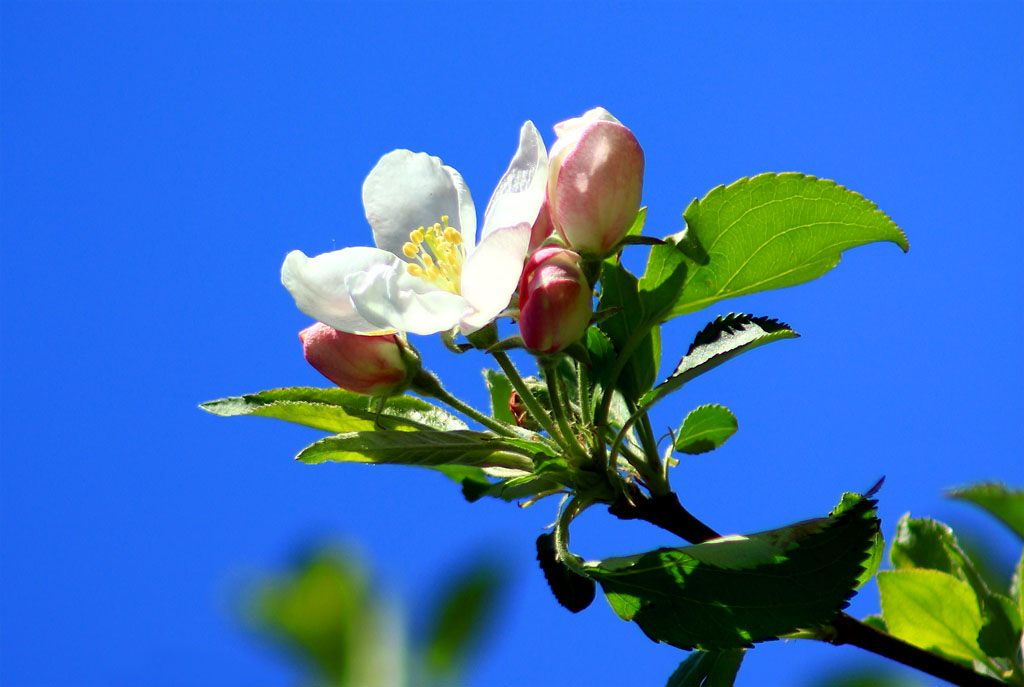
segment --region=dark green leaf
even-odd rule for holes
[[[471,651],[475,648],[493,618],[505,580],[500,567],[495,562],[483,559],[478,561],[449,580],[443,590],[426,636],[427,640],[424,652],[424,662],[428,673],[436,678],[447,678],[450,682],[462,669]]]
[[[546,580],[557,601],[564,607],[575,614],[590,606],[595,597],[596,588],[593,580],[578,574],[558,560],[554,543],[554,535],[550,533],[542,533],[536,541],[537,558]]]
[[[377,402],[366,396],[336,388],[291,387],[264,391],[253,394],[216,400],[201,404],[200,408],[213,414],[227,417],[248,415],[274,418],[335,433],[372,430],[380,428],[402,431],[415,431],[426,428],[445,430],[466,429],[465,423],[449,413],[420,399],[409,396],[390,397],[385,403],[383,413],[378,417],[376,410]]]
[[[685,256],[674,245],[659,245],[651,248],[645,273],[638,282],[638,293],[645,312],[645,319],[649,322],[663,322],[680,296],[685,282],[686,272]]]
[[[598,309],[623,308],[610,317],[598,323],[599,327],[610,339],[617,354],[626,362],[617,384],[633,397],[651,387],[656,377],[660,353],[660,339],[654,321],[648,321],[638,290],[638,280],[619,263],[607,260],[602,264],[601,281],[602,286]]]
[[[1000,520],[1016,533],[1020,538],[1024,540],[1024,489],[1011,489],[1002,484],[996,483],[983,483],[949,491],[948,495],[953,498],[970,502],[982,508]]]
[[[674,445],[675,450],[690,454],[698,454],[707,452],[719,447],[737,431],[738,425],[736,418],[728,408],[720,405],[705,405],[692,410],[685,419],[682,426],[676,436]]]
[[[684,213],[687,226],[684,232],[669,239],[675,240],[691,262],[683,294],[672,312],[674,316],[696,311],[722,299],[799,284],[820,277],[838,264],[843,250],[876,241],[891,241],[906,251],[909,247],[905,235],[875,204],[833,182],[795,173],[765,173],[752,178],[743,178],[726,187],[716,187],[700,201],[694,200]]]
[[[980,599],[984,599],[990,592],[970,560],[960,547],[951,529],[943,523],[930,519],[913,519],[906,514],[898,521],[895,537],[890,550],[890,560],[896,570],[911,569],[933,569],[949,574],[969,584]]]
[[[497,420],[515,425],[515,419],[510,409],[509,400],[513,391],[512,385],[504,374],[495,370],[484,369],[485,382],[489,392],[492,412],[492,416]]]
[[[726,537],[679,549],[662,549],[630,557],[587,563],[588,572],[601,584],[613,608],[622,618],[635,621],[650,638],[686,649],[697,648],[707,650],[738,648],[827,622],[846,605],[856,585],[878,528],[873,499],[862,499],[833,517],[821,518],[754,535]]]
[[[1022,624],[1019,609],[1011,599],[999,594],[990,594],[985,600],[982,611],[983,626],[979,632],[978,639],[979,646],[989,657],[1014,657],[1020,647]]]
[[[733,687],[736,676],[745,654],[745,649],[727,649],[718,651],[694,651],[680,665],[669,679],[666,687]]]
[[[459,465],[506,468],[528,471],[532,470],[532,463],[507,443],[489,434],[465,430],[446,432],[431,430],[422,430],[414,433],[385,431],[351,432],[324,438],[310,445],[296,456],[297,460],[312,464],[328,461],[414,465],[426,466]]]
[[[640,401],[641,409],[647,409],[691,380],[742,353],[774,341],[799,337],[797,333],[787,325],[770,318],[741,314],[729,314],[712,321],[696,336],[687,353],[680,361],[672,375],[664,382],[645,394]]]
[[[904,569],[879,572],[876,578],[880,593],[883,616],[890,634],[926,650],[937,650],[950,657],[961,661],[986,660],[986,655],[978,645],[978,635],[982,627],[982,618],[976,595],[971,586],[949,574],[929,569]]]

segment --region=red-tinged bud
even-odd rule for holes
[[[553,353],[561,350],[578,340],[589,324],[593,303],[592,291],[582,271],[580,255],[573,251],[555,246],[548,246],[536,251],[527,261],[520,282],[520,306],[519,329],[524,342],[529,349],[543,353]]]
[[[644,154],[634,134],[603,108],[594,108],[580,117],[565,121],[554,127],[558,137],[551,150],[548,184],[548,200],[553,224],[573,249],[584,254],[598,256],[606,255],[623,237],[635,218],[640,206],[644,168]]]
[[[509,408],[512,415],[517,426],[532,430],[538,430],[539,426],[533,419],[529,413],[527,405],[522,401],[517,392],[513,390],[509,398]]]
[[[374,396],[386,396],[403,390],[411,371],[394,334],[374,335],[361,335],[343,332],[319,322],[298,333],[307,361],[324,376],[342,388],[353,392]]]

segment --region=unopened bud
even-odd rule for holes
[[[588,255],[601,256],[608,254],[623,237],[635,218],[640,206],[644,168],[644,154],[634,134],[603,108],[594,108],[580,117],[565,121],[554,127],[558,137],[551,150],[548,184],[548,198],[552,223],[574,250]]]
[[[364,335],[343,332],[318,322],[299,333],[306,360],[324,376],[342,388],[353,392],[374,396],[384,396],[396,393],[402,390],[410,376],[411,370],[394,334]]]
[[[527,261],[520,283],[520,309],[519,328],[523,341],[529,349],[543,353],[553,353],[561,350],[578,340],[589,325],[593,304],[592,291],[581,269],[581,257],[573,251],[555,246],[549,246],[536,251]]]

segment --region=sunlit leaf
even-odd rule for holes
[[[674,446],[677,451],[690,454],[700,454],[716,449],[735,433],[738,427],[737,419],[728,408],[720,405],[705,405],[692,410],[685,419],[675,438]]]
[[[448,464],[532,470],[532,463],[509,445],[492,435],[466,430],[443,432],[432,430],[422,430],[414,433],[381,431],[351,432],[325,438],[310,445],[297,455],[295,459],[312,464],[326,461],[435,466]]]
[[[875,204],[831,181],[795,173],[766,173],[712,189],[702,200],[694,200],[685,211],[686,229],[681,234],[668,238],[678,243],[690,262],[683,292],[672,312],[673,316],[696,311],[723,299],[802,283],[821,276],[837,265],[844,250],[876,241],[890,241],[908,251],[909,245],[903,232]]]
[[[376,409],[378,403],[369,397],[337,388],[292,387],[264,391],[252,394],[215,400],[201,404],[200,408],[218,416],[253,416],[270,417],[335,433],[372,430],[378,428],[402,431],[415,431],[426,428],[445,430],[467,429],[465,423],[449,413],[423,400],[409,396],[390,397],[385,403],[383,412],[378,416]]]
[[[890,551],[890,560],[896,570],[917,568],[937,570],[951,575],[969,584],[981,600],[990,592],[970,560],[960,547],[951,529],[943,523],[930,519],[915,519],[906,514],[898,522],[895,536]]]
[[[950,657],[963,660],[986,660],[986,655],[978,644],[977,638],[982,626],[982,618],[977,597],[970,585],[946,573],[929,569],[905,569],[881,572],[876,576],[881,598],[881,605],[886,625],[892,635],[926,650],[938,650]]]

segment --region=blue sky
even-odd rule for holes
[[[435,474],[402,468],[295,464],[290,458],[318,434],[269,420],[222,420],[198,411],[199,401],[279,386],[325,383],[302,359],[296,332],[308,324],[277,280],[283,256],[296,247],[310,254],[371,241],[360,203],[361,180],[381,155],[397,147],[428,151],[461,171],[481,208],[512,154],[521,122],[532,118],[550,143],[552,124],[602,104],[634,130],[645,150],[649,234],[675,233],[687,202],[716,185],[761,172],[794,170],[836,180],[875,201],[907,232],[912,251],[877,244],[850,252],[835,271],[808,285],[720,304],[665,327],[664,349],[683,353],[694,332],[717,314],[737,310],[783,318],[804,337],[760,350],[704,376],[654,419],[666,427],[703,402],[725,403],[738,415],[741,430],[722,450],[680,464],[673,482],[689,509],[721,531],[755,531],[826,513],[844,490],[864,490],[884,473],[880,512],[887,536],[901,513],[928,514],[980,528],[1008,562],[1013,539],[941,495],[945,487],[988,478],[1022,482],[1022,299],[1023,7],[1020,3],[429,3],[6,3],[2,6],[2,439],[0,487],[0,671],[5,685],[69,684],[284,685],[296,682],[295,667],[240,629],[234,614],[240,585],[258,571],[281,568],[297,549],[325,538],[353,542],[370,558],[381,586],[405,598],[413,615],[453,562],[482,547],[497,552],[515,575],[498,628],[471,674],[471,685],[543,683],[661,684],[683,656],[617,619],[603,600],[576,617],[556,606],[534,564],[533,539],[555,517],[553,502],[522,510],[504,503],[465,503],[454,486]],[[773,643],[751,652],[738,684],[795,684],[815,666],[856,660],[858,649]],[[671,535],[589,512],[574,532],[574,548],[591,557],[674,544]],[[425,337],[417,343],[450,389],[482,406],[481,355],[453,357]],[[859,616],[878,610],[873,584],[853,604]]]

